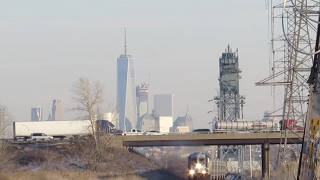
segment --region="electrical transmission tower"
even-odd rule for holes
[[[220,73],[219,80],[220,92],[220,96],[213,97],[215,101],[218,106],[218,121],[227,121],[229,122],[236,121],[240,118],[243,118],[243,112],[242,117],[240,117],[240,112],[242,111],[243,105],[245,102],[245,97],[239,95],[239,82],[241,70],[239,69],[238,56],[238,52],[233,52],[229,45],[226,50],[222,55],[219,60]],[[243,146],[219,146],[219,158],[224,159],[235,157],[238,161],[238,171],[243,174]]]
[[[307,83],[313,62],[313,56],[314,52],[318,18],[319,6],[319,2],[311,0],[286,0],[274,6],[272,5],[275,0],[271,0],[269,6],[271,29],[271,56],[272,72],[269,77],[255,84],[259,86],[268,85],[272,86],[274,98],[279,89],[283,94],[283,101],[279,108],[276,108],[275,98],[274,101],[274,111],[269,115],[275,117],[279,117],[282,119],[294,119],[296,124],[300,126],[304,126],[306,122],[306,118],[308,107],[309,84]],[[287,136],[289,132],[296,134],[298,136],[295,131],[289,128],[285,128],[286,130],[282,132],[283,142],[282,140],[283,146],[279,145],[279,152],[278,165],[297,160],[290,159],[286,153],[287,143],[291,141]],[[290,151],[291,152],[300,153],[301,147],[300,145],[292,145]],[[284,121],[282,121],[282,127],[284,127]],[[294,177],[287,177],[290,179]]]

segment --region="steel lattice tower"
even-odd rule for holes
[[[241,70],[239,68],[238,56],[238,52],[233,52],[229,45],[226,50],[219,59],[220,74],[219,76],[220,96],[214,97],[219,110],[218,121],[227,121],[231,122],[243,117],[243,112],[240,118],[240,113],[243,107],[245,97],[239,95],[239,82]],[[243,171],[243,146],[220,146],[219,151],[219,158],[224,159],[234,157],[238,160],[238,169],[241,174]]]
[[[269,5],[271,21],[271,58],[270,62],[272,65],[272,71],[271,76],[257,83],[258,86],[265,85],[269,85],[273,87],[273,92],[274,96],[279,93],[278,90],[282,91],[284,98],[281,107],[276,107],[275,98],[274,101],[274,111],[270,113],[270,116],[279,117],[282,119],[295,119],[298,125],[302,126],[305,124],[309,91],[309,85],[307,82],[313,61],[313,54],[315,46],[315,39],[316,35],[319,10],[319,1],[309,0],[293,0],[281,2],[273,7],[272,0]],[[283,131],[284,148],[279,148],[279,163],[288,162],[288,154],[286,154],[287,142],[291,140],[286,138],[289,130]],[[295,144],[290,151],[300,151],[301,147]],[[289,179],[294,177],[288,177]]]

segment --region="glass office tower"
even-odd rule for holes
[[[129,55],[120,55],[120,56],[117,60],[117,101],[119,117],[119,126],[121,130],[125,131],[129,131],[131,130],[129,129],[136,128],[137,122],[136,92],[135,79],[135,65],[134,58],[133,58]]]

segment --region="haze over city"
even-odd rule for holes
[[[105,87],[106,93],[105,110],[108,104],[116,105],[116,91],[117,79],[116,74],[117,58],[124,53],[124,21],[127,27],[127,53],[135,59],[136,85],[143,83],[149,83],[149,103],[152,110],[154,94],[168,93],[173,94],[174,118],[185,114],[188,108],[195,128],[205,128],[217,113],[215,102],[208,102],[219,90],[219,58],[229,44],[234,52],[238,48],[239,66],[242,70],[240,82],[240,94],[246,96],[246,103],[244,107],[244,119],[255,120],[261,119],[265,110],[273,111],[271,87],[256,87],[255,83],[269,76],[269,63],[268,12],[265,1],[212,1],[208,0],[198,1],[187,0],[183,1],[149,1],[145,0],[135,1],[77,1],[37,1],[33,0],[16,2],[10,1],[1,1],[0,12],[0,71],[1,77],[0,102],[9,108],[14,117],[14,121],[30,121],[30,107],[42,106],[44,119],[51,113],[52,99],[60,99],[65,112],[63,117],[67,120],[76,118],[76,114],[66,110],[76,105],[71,100],[72,95],[70,91],[73,83],[81,77],[86,77],[94,81],[100,81]],[[277,99],[284,99],[281,95]]]

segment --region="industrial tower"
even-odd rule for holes
[[[239,69],[238,55],[238,51],[233,52],[229,45],[226,50],[219,59],[220,74],[219,76],[220,96],[215,96],[214,99],[218,107],[218,121],[236,121],[241,118],[243,118],[243,113],[241,113],[243,108],[243,104],[245,103],[245,97],[239,95],[239,80],[241,77],[240,72],[241,74],[241,69]],[[238,160],[238,168],[239,172],[243,173],[243,146],[219,146],[219,158],[224,159],[234,157]]]

